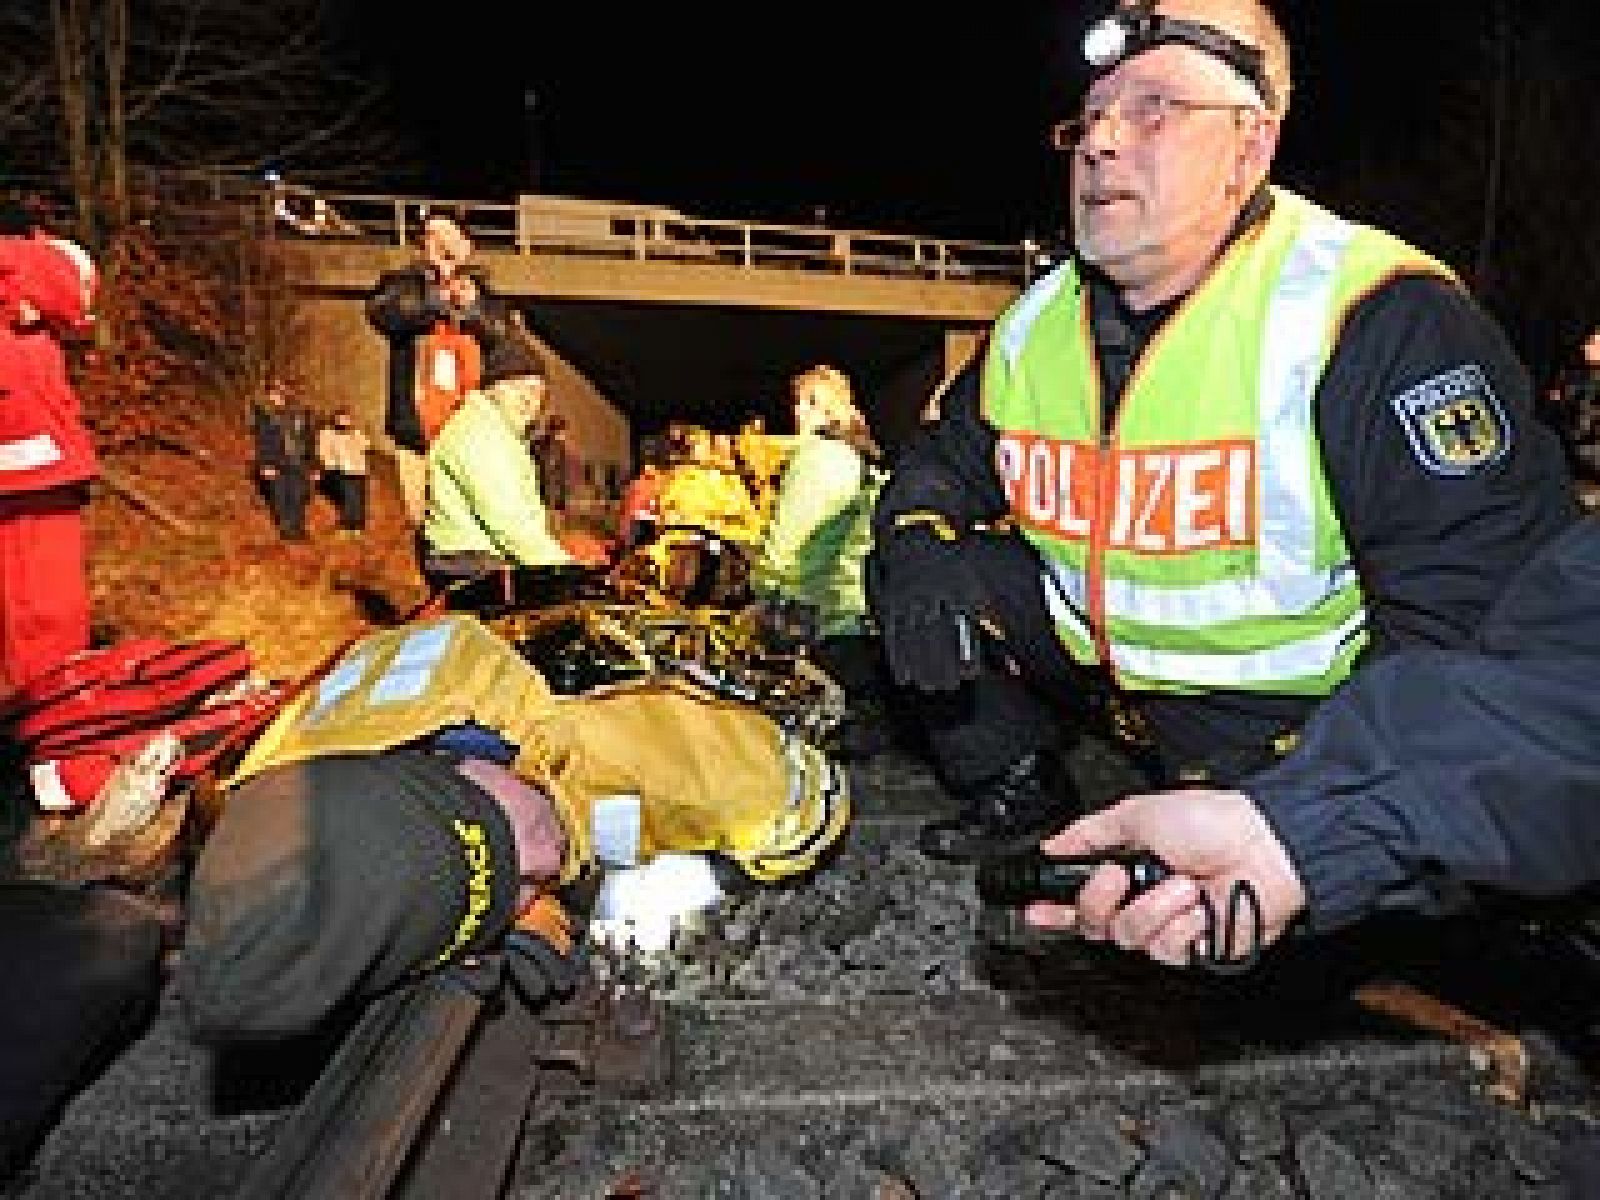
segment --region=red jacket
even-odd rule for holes
[[[79,401],[71,383],[60,336],[87,327],[86,285],[72,256],[46,238],[0,236],[0,496],[86,482],[98,473],[91,437],[82,421]],[[31,321],[24,305],[39,314]]]
[[[635,476],[624,488],[619,505],[621,518],[624,523],[639,520],[656,520],[659,516],[659,501],[666,473],[659,471],[645,471]]]

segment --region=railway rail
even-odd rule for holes
[[[1600,1120],[1600,1102],[1580,1066],[1560,999],[1571,992],[1542,947],[1510,928],[1438,930],[1419,942],[1318,948],[1238,981],[1164,971],[1103,948],[1022,933],[1000,913],[979,909],[968,869],[926,861],[914,850],[913,826],[943,802],[918,763],[891,757],[855,767],[858,816],[836,856],[803,884],[743,890],[661,955],[596,957],[596,982],[564,1006],[532,1015],[442,977],[372,1007],[298,1094],[269,1098],[264,1085],[286,1073],[282,1052],[228,1071],[187,1044],[172,1012],[66,1115],[17,1200],[62,1196],[424,1197],[592,1200],[652,1197],[1162,1197],[1557,1197],[1561,1144]],[[1354,999],[1377,960],[1384,978],[1425,986],[1509,1039],[1526,1056],[1521,1091],[1496,1095],[1500,1062],[1480,1042]],[[1438,969],[1474,938],[1478,991],[1460,990]],[[1115,760],[1093,749],[1081,768],[1106,788],[1118,787]]]
[[[1600,1092],[1582,1060],[1592,1051],[1593,962],[1562,955],[1548,925],[1515,912],[1446,923],[1369,925],[1347,937],[1281,944],[1244,975],[1167,970],[1107,947],[1024,929],[1013,911],[985,905],[972,868],[931,861],[916,850],[916,828],[948,803],[917,756],[893,752],[852,765],[853,821],[808,876],[766,886],[729,874],[722,902],[687,919],[664,946],[636,941],[612,922],[591,924],[586,980],[570,998],[529,1012],[503,984],[492,960],[431,975],[306,1043],[209,1053],[187,1038],[171,995],[148,1033],[72,1105],[8,1200],[107,1197],[171,1200],[228,1195],[244,1200],[673,1200],[704,1197],[910,1200],[1222,1197],[1226,1200],[1556,1200],[1563,1144],[1600,1127]],[[458,595],[554,676],[610,678],[697,664],[708,687],[753,698],[795,729],[838,718],[828,687],[750,649],[747,630],[687,620],[663,597],[635,611],[590,594],[593,579],[560,577],[552,595]],[[1135,767],[1110,744],[1084,737],[1072,762],[1079,789],[1093,803],[1139,785]]]

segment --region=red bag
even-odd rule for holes
[[[30,682],[13,700],[10,717],[14,737],[22,744],[30,762],[66,757],[86,747],[105,744],[132,735],[150,735],[203,705],[207,699],[247,681],[253,670],[252,657],[241,642],[220,640],[174,643],[158,638],[141,638],[72,656],[59,666]]]
[[[253,679],[253,658],[241,642],[216,639],[179,643],[159,638],[138,638],[75,655],[31,683],[14,697],[7,715],[13,736],[22,746],[37,802],[46,810],[75,811],[90,807],[119,765],[135,757],[161,733],[170,733],[182,748],[167,782],[174,785],[192,781],[238,740],[232,735],[248,727],[258,729],[283,700],[284,689]]]
[[[223,753],[238,744],[233,735],[248,726],[258,728],[273,714],[286,694],[282,687],[268,686],[248,692],[238,699],[210,705],[156,728],[145,728],[85,744],[63,755],[30,755],[29,771],[35,798],[42,809],[58,811],[78,811],[91,805],[120,764],[134,757],[159,734],[169,733],[181,743],[181,756],[166,777],[169,788],[191,783],[214,764]]]

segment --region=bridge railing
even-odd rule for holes
[[[269,227],[279,236],[340,238],[402,246],[416,243],[427,216],[441,213],[457,220],[481,249],[511,253],[574,256],[726,266],[757,270],[798,270],[862,276],[1019,285],[1026,283],[1031,265],[1028,245],[950,239],[826,227],[698,218],[667,207],[531,194],[509,204],[372,194],[332,193],[279,182],[255,184]]]

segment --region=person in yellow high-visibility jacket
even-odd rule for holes
[[[991,327],[979,358],[939,396],[925,428],[903,448],[877,510],[869,586],[892,672],[916,696],[930,744],[959,809],[923,829],[923,850],[951,861],[988,857],[1030,845],[1079,811],[1062,752],[1085,717],[1115,713],[1141,727],[1142,763],[1155,777],[1232,781],[1286,747],[1307,715],[1367,661],[1406,645],[1460,646],[1520,566],[1580,515],[1559,441],[1535,416],[1529,380],[1501,331],[1442,262],[1386,233],[1342,218],[1268,181],[1292,89],[1288,40],[1262,0],[1129,0],[1093,26],[1082,47],[1092,73],[1079,113],[1054,129],[1056,146],[1070,161],[1071,252],[1018,297]]]
[[[861,412],[848,376],[834,366],[818,364],[796,375],[790,382],[796,432],[778,485],[775,505],[752,568],[752,587],[759,602],[806,614],[816,631],[809,653],[845,690],[849,712],[834,744],[846,757],[863,757],[884,747],[888,736],[887,681],[879,640],[868,613],[863,576],[870,545],[872,511],[887,475],[880,451]]]
[[[548,386],[538,354],[516,337],[489,341],[482,388],[470,392],[427,451],[427,507],[422,528],[422,570],[430,585],[436,589],[494,568],[563,565],[575,560],[551,529],[535,463],[528,451],[524,435],[543,407]]]
[[[713,437],[707,430],[696,430],[689,439],[687,454],[682,454],[670,465],[659,495],[658,506],[661,528],[680,526],[705,529],[744,547],[754,546],[761,536],[763,520],[748,486],[735,468],[730,456],[719,456]]]

